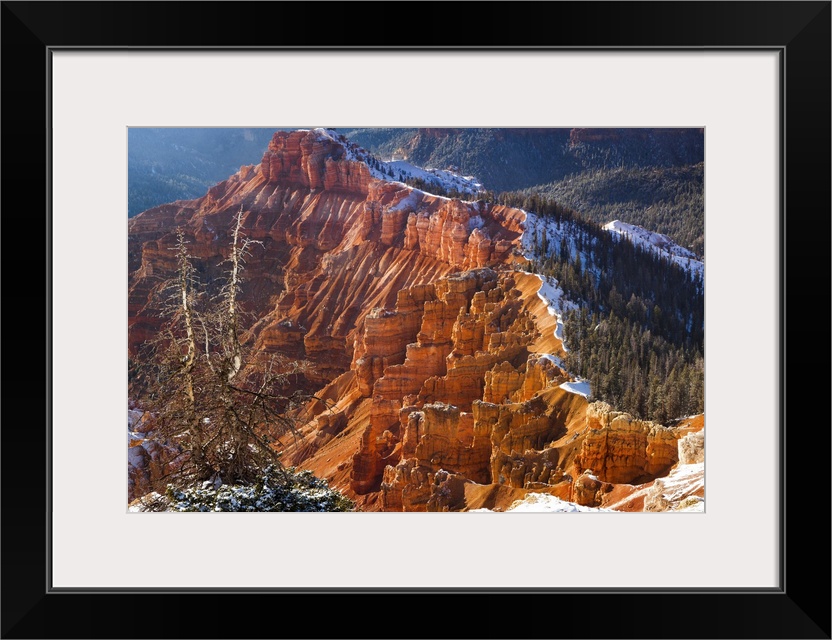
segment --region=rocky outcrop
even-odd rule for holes
[[[680,464],[692,464],[704,462],[704,431],[698,431],[686,435],[678,440],[678,456]]]
[[[165,301],[160,285],[174,271],[175,228],[182,227],[200,279],[213,295],[221,278],[230,245],[228,233],[235,215],[243,210],[243,235],[256,241],[246,267],[239,303],[258,320],[250,335],[259,350],[280,352],[309,359],[316,364],[314,382],[323,384],[347,370],[363,354],[354,352],[357,338],[363,333],[365,320],[373,309],[396,308],[398,291],[433,281],[456,270],[484,266],[506,259],[520,233],[524,214],[516,209],[447,199],[415,190],[402,184],[372,179],[367,166],[353,157],[345,144],[329,131],[276,132],[259,166],[243,167],[240,172],[214,187],[202,198],[157,207],[130,219],[129,346],[132,355],[158,331]],[[379,340],[392,340],[388,346],[368,345],[382,361],[362,363],[378,376],[385,365],[404,361],[404,348],[420,318],[404,320],[405,308],[394,323],[372,322]]]
[[[437,495],[437,474],[446,473],[479,484],[504,484],[513,488],[534,489],[561,487],[557,492],[563,499],[569,496],[571,479],[559,465],[559,452],[545,446],[563,435],[566,429],[561,417],[536,395],[532,400],[517,404],[493,404],[475,400],[470,413],[448,404],[426,404],[420,409],[409,407],[402,411],[404,430],[401,461],[384,469],[381,487],[384,509],[389,510],[437,510],[452,509],[457,502]]]
[[[604,500],[604,495],[612,491],[613,487],[611,483],[603,482],[588,469],[581,474],[577,478],[572,485],[572,493],[571,500],[576,503],[583,506],[596,507],[600,506]]]
[[[398,292],[394,310],[375,308],[365,317],[363,337],[356,343],[352,368],[356,371],[362,395],[370,397],[375,381],[382,377],[388,366],[404,363],[408,344],[414,342],[422,322],[426,302],[433,302],[436,298],[435,286],[431,284],[413,286]]]
[[[489,269],[480,269],[438,279],[432,289],[421,287],[412,292],[400,292],[398,301],[402,307],[375,313],[380,321],[366,323],[362,342],[355,350],[363,355],[355,362],[363,393],[371,392],[373,402],[367,434],[354,460],[352,489],[358,493],[378,490],[390,448],[378,438],[387,431],[401,442],[404,456],[416,455],[420,465],[435,470],[445,468],[479,481],[486,480],[490,452],[489,433],[483,434],[482,447],[475,450],[474,403],[483,397],[486,374],[497,364],[526,356],[525,347],[536,337],[534,320],[522,308],[511,277]],[[399,335],[397,340],[379,339],[387,320],[399,317],[406,321],[421,317],[419,330],[405,348],[404,361],[399,365],[400,345],[408,337]],[[418,299],[422,305],[421,313],[413,305]]]
[[[279,131],[273,137],[260,165],[261,172],[265,180],[270,183],[295,184],[314,190],[344,190],[366,195],[368,191],[371,178],[370,171],[366,164],[360,161],[347,159],[347,150],[343,141],[324,131],[317,130],[308,132],[295,132]]]
[[[556,449],[550,448],[544,448],[543,450],[527,449],[523,452],[513,451],[508,454],[498,449],[493,452],[491,463],[495,481],[504,484],[519,488],[538,489],[572,479],[559,470],[559,455]]]
[[[613,411],[606,403],[597,402],[589,405],[586,416],[587,432],[583,440],[579,457],[574,461],[577,473],[590,469],[604,482],[634,484],[666,473],[678,460],[677,431],[651,422],[635,419],[627,413]]]
[[[483,396],[483,401],[495,404],[506,402],[522,403],[534,397],[538,392],[555,384],[559,384],[567,380],[568,376],[560,367],[556,366],[550,358],[532,354],[524,365],[516,369],[507,361],[501,362],[484,374],[485,386]]]
[[[420,465],[416,458],[410,458],[385,467],[381,488],[382,488],[381,496],[383,511],[403,511],[414,512],[427,511],[427,504],[430,499],[434,475],[429,467]]]
[[[440,470],[433,478],[431,495],[426,504],[426,512],[458,511],[466,507],[465,485],[472,484],[471,480],[461,475]]]

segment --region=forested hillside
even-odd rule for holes
[[[662,168],[619,167],[611,169],[597,169],[574,175],[559,181],[525,190],[524,194],[541,194],[580,212],[582,216],[601,224],[618,219],[670,236],[678,244],[690,249],[700,256],[704,256],[704,162],[692,165]]]
[[[704,283],[701,277],[661,256],[602,229],[600,225],[583,219],[574,211],[554,201],[536,196],[522,198],[515,194],[503,194],[501,202],[537,213],[543,223],[532,239],[532,252],[539,257],[530,267],[546,278],[555,278],[567,299],[579,307],[566,314],[564,325],[564,345],[568,349],[565,364],[569,371],[590,381],[592,400],[602,400],[633,415],[661,422],[702,412],[704,407]]]
[[[241,128],[173,128],[128,128],[128,216],[131,217],[154,206],[177,200],[195,198],[204,194],[207,189],[238,171],[241,165],[258,163],[275,129]]]
[[[358,129],[343,131],[347,137],[385,159],[393,156],[402,157],[419,166],[442,168],[453,168],[466,175],[474,175],[489,189],[497,191],[519,189],[550,182],[582,169],[580,163],[568,150],[569,129]]]
[[[476,176],[490,192],[523,191],[523,195],[542,194],[578,211],[582,216],[603,224],[616,219],[667,235],[676,243],[704,256],[704,132],[700,129],[569,129],[561,128],[539,129],[482,128],[460,129],[344,129],[345,136],[383,158],[400,157],[422,166],[453,169]]]

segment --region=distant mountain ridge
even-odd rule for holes
[[[633,243],[646,248],[666,257],[688,271],[702,276],[704,271],[704,264],[696,259],[696,254],[678,245],[665,235],[652,232],[635,225],[624,223],[619,220],[615,220],[603,226],[603,229],[622,236]]]
[[[359,129],[340,130],[349,138],[382,159],[399,158],[420,165],[475,175],[487,190],[494,192],[521,192],[525,195],[539,194],[569,207],[601,225],[616,219],[670,236],[676,243],[704,256],[704,130],[700,128],[551,128],[546,129],[492,128],[467,129],[455,128]]]
[[[516,190],[553,182],[583,171],[624,167],[670,167],[694,164],[704,161],[704,133],[702,129],[682,128],[675,129],[603,128],[590,129],[562,128],[472,128],[364,129],[339,129],[351,140],[382,158],[398,154],[416,165],[443,168],[453,167],[460,172],[477,176],[488,190],[499,191]]]
[[[128,218],[158,205],[178,200],[201,197],[208,188],[236,173],[242,165],[258,163],[274,132],[274,128],[148,128],[137,127],[128,129]]]
[[[565,179],[523,190],[526,195],[536,194],[556,201],[577,211],[585,218],[601,224],[618,219],[671,237],[674,242],[691,250],[699,256],[705,255],[704,221],[704,162],[689,165],[665,167],[621,167],[609,169],[589,170]]]

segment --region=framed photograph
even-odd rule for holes
[[[3,434],[2,637],[249,637],[276,634],[269,607],[316,611],[315,636],[394,634],[405,614],[415,635],[436,636],[436,620],[411,608],[466,595],[482,598],[466,617],[471,636],[614,637],[830,637],[829,522],[809,515],[825,508],[829,474],[829,430],[815,425],[817,398],[828,398],[828,384],[811,373],[820,333],[806,290],[828,295],[830,198],[830,3],[485,3],[466,13],[465,30],[444,19],[426,36],[408,30],[368,35],[362,14],[381,5],[321,5],[322,20],[310,20],[310,5],[295,3],[72,3],[4,2],[2,27],[5,141],[6,321],[6,422]],[[352,497],[375,492],[386,513],[136,513],[126,505],[127,488],[124,413],[133,367],[126,321],[145,322],[125,293],[140,288],[130,267],[136,232],[166,255],[158,229],[185,219],[183,207],[128,223],[128,216],[161,203],[134,204],[128,198],[128,152],[138,131],[246,129],[304,130],[274,137],[268,147],[277,159],[251,170],[284,172],[290,146],[336,145],[334,155],[354,153],[349,134],[377,151],[358,160],[410,194],[430,182],[373,131],[406,128],[445,130],[585,131],[681,131],[701,140],[704,228],[704,260],[704,314],[687,323],[704,323],[705,495],[686,495],[687,502],[649,509],[666,513],[433,513],[429,511],[503,511],[515,501],[467,497],[464,510],[453,492],[477,476],[431,470],[428,490],[386,475],[380,491],[381,466],[363,474],[350,468]],[[361,338],[329,326],[306,349],[334,354],[314,361],[328,389],[345,366],[379,398],[369,345],[366,361],[339,363],[332,339]],[[486,238],[496,202],[450,171],[439,188],[471,199],[465,229]],[[407,230],[408,216],[434,216],[432,194],[415,203],[391,191],[384,212],[401,213],[400,241],[451,250],[445,239]],[[573,477],[566,495],[543,469],[544,447],[519,484],[577,505]],[[309,190],[354,187],[361,181],[330,159],[315,173],[305,159]],[[562,371],[543,356],[567,355],[524,344],[505,366],[523,375],[535,365],[553,379]],[[647,479],[627,470],[598,479],[579,455],[579,477],[611,493]],[[412,394],[414,421],[428,421],[426,405],[466,424],[471,397],[454,406]],[[283,340],[303,319],[277,298],[270,339]],[[403,453],[410,445],[405,416],[401,432],[386,426],[366,438]],[[384,5],[392,23],[411,24],[434,4]],[[246,209],[245,189],[224,183],[206,195]],[[558,379],[562,393],[589,392],[589,374]],[[130,628],[115,628],[98,611],[118,603]],[[329,228],[311,226],[299,243],[327,244]],[[522,401],[513,388],[487,397],[495,407]],[[585,185],[559,186],[559,197],[587,198]],[[297,271],[292,296],[311,295],[312,285]],[[587,510],[611,505],[600,493],[580,500]],[[47,305],[18,326],[17,308]],[[512,446],[496,475],[519,467]],[[394,267],[381,260],[371,276],[380,283]],[[185,612],[229,611],[220,632],[215,617]],[[44,358],[34,357],[24,336],[45,346]],[[400,280],[419,287],[416,262]],[[502,280],[476,285],[487,292],[502,291]],[[611,230],[629,238],[638,231],[620,225]],[[351,323],[346,306],[331,322]],[[320,467],[338,478],[339,460]],[[541,438],[578,437],[567,429]],[[481,266],[463,251],[459,264]],[[378,324],[393,310],[371,311]],[[205,266],[202,282],[220,277]],[[198,236],[183,237],[199,254]],[[803,569],[822,578],[808,584]],[[533,241],[549,244],[548,230]],[[213,162],[210,151],[194,162]]]

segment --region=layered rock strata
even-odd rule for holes
[[[523,308],[511,276],[488,269],[479,269],[439,279],[433,286],[400,292],[396,308],[374,312],[379,321],[366,323],[363,338],[356,351],[360,356],[355,363],[360,388],[372,398],[370,420],[359,451],[353,459],[352,489],[358,493],[377,490],[384,470],[397,447],[405,458],[412,455],[430,463],[432,469],[450,465],[470,478],[482,480],[490,455],[490,432],[484,435],[484,448],[478,445],[474,424],[473,404],[484,396],[486,374],[496,365],[527,356],[526,347],[536,338],[534,321]],[[409,327],[412,333],[383,331],[388,340],[379,340],[374,331],[388,326]],[[443,404],[444,400],[453,398],[454,404]]]
[[[604,482],[635,484],[667,473],[678,460],[677,431],[652,422],[639,420],[626,413],[614,411],[607,403],[596,402],[587,407],[586,431],[579,456],[574,463],[579,473],[589,469]]]
[[[434,196],[397,183],[373,179],[366,164],[351,158],[345,145],[326,130],[277,132],[258,166],[245,167],[198,200],[177,202],[147,211],[129,221],[129,347],[132,355],[159,330],[164,302],[160,284],[175,270],[175,230],[182,227],[200,279],[210,292],[221,280],[229,250],[232,221],[239,211],[243,211],[243,235],[257,241],[247,262],[239,303],[258,320],[251,335],[258,349],[307,358],[316,364],[317,382],[327,382],[351,367],[355,342],[371,309],[395,307],[399,290],[430,282],[458,270],[481,267],[507,260],[521,231],[523,215],[519,210]],[[402,359],[403,353],[393,353],[393,361]]]

